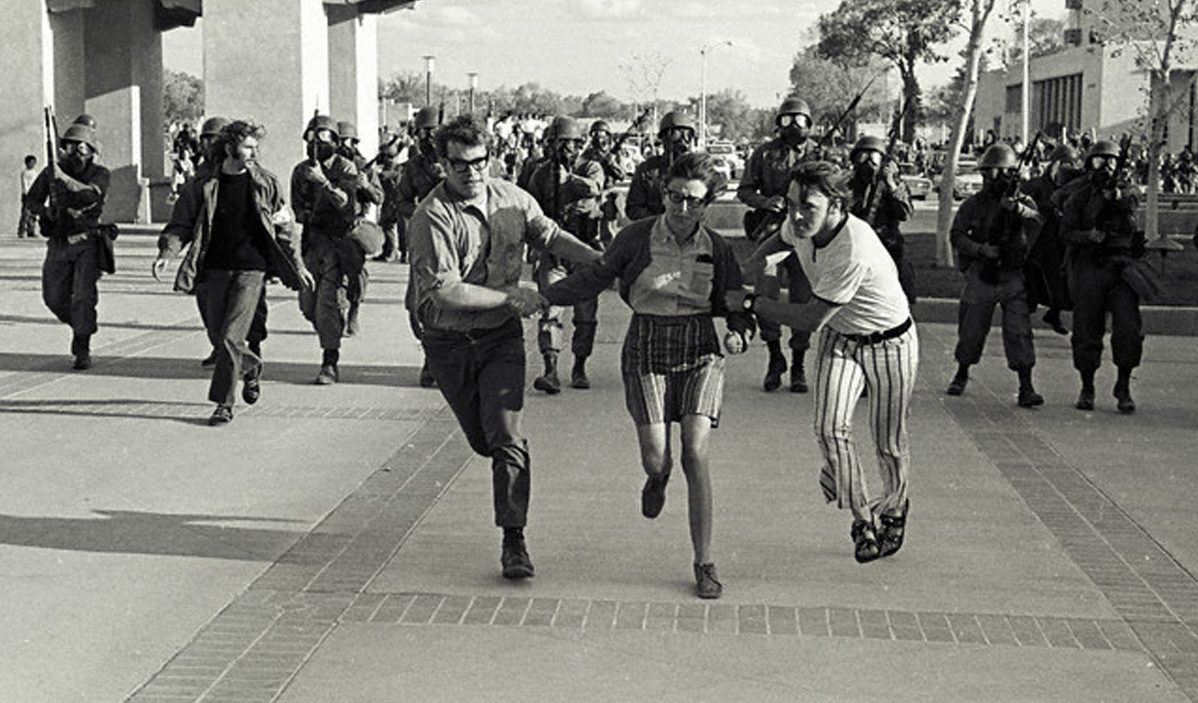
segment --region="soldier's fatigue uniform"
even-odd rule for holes
[[[909,302],[915,302],[916,296],[913,266],[904,259],[905,241],[900,228],[900,223],[908,220],[913,212],[910,193],[907,185],[899,181],[897,189],[891,189],[882,178],[878,183],[878,192],[874,216],[870,218],[866,210],[868,206],[866,199],[869,188],[874,179],[865,179],[855,174],[850,181],[853,199],[850,210],[852,214],[864,220],[870,224],[895,263],[901,286]]]
[[[775,196],[785,196],[789,187],[791,172],[802,162],[820,158],[820,151],[816,143],[809,139],[796,148],[791,148],[778,136],[754,150],[746,164],[736,195],[739,200],[753,209],[745,215],[746,236],[750,236],[760,227],[763,220],[773,217],[778,225],[784,217],[783,213],[774,214],[768,208],[768,200]],[[811,287],[797,260],[791,254],[779,266],[778,276],[788,285],[788,302],[803,303],[811,299]],[[769,342],[781,341],[781,325],[763,319],[759,321],[762,341]],[[796,353],[804,353],[810,346],[810,332],[792,330],[789,346]]]
[[[355,151],[353,160],[358,172],[364,179],[357,191],[355,219],[366,216],[372,207],[376,210],[373,216],[377,221],[378,210],[384,201],[384,194],[378,173],[369,167],[369,161]],[[350,304],[347,320],[347,334],[356,334],[358,310],[359,305],[366,296],[369,278],[369,272],[365,265],[365,252],[363,252],[356,279],[351,279],[347,294]]]
[[[958,266],[965,276],[958,317],[958,340],[954,357],[959,365],[974,365],[980,361],[996,304],[1002,307],[1002,335],[1008,367],[1013,371],[1029,370],[1035,365],[1035,358],[1029,309],[1023,271],[1027,253],[1038,236],[1041,219],[1031,198],[1022,192],[1015,197],[1021,209],[1005,216],[1013,224],[999,238],[993,235],[1005,211],[993,191],[987,188],[965,200],[959,208],[950,229],[950,240],[958,258]],[[980,247],[988,243],[998,244],[1001,253],[997,263],[980,255]]]
[[[605,248],[614,238],[619,217],[619,210],[616,199],[616,194],[611,190],[614,185],[624,180],[628,176],[619,164],[613,153],[609,152],[604,153],[591,146],[584,151],[581,158],[587,161],[597,162],[602,168],[604,177],[603,192],[599,199],[599,218],[595,224],[598,229],[598,240]]]
[[[42,271],[42,290],[44,303],[59,320],[71,326],[76,339],[89,337],[98,331],[96,309],[98,299],[97,282],[100,276],[100,239],[99,222],[110,181],[110,171],[93,160],[75,177],[63,173],[64,182],[56,180],[52,168],[48,166],[38,175],[27,196],[28,205],[38,217],[42,235],[48,238],[47,252]],[[53,190],[54,208],[49,206]],[[85,350],[72,349],[75,354]]]
[[[557,184],[556,164],[551,160],[543,161],[530,176],[527,189],[543,211],[561,227],[597,250],[601,250],[598,226],[600,216],[599,199],[603,190],[604,172],[599,162],[579,158],[572,167],[565,181]],[[592,353],[597,323],[598,297],[574,305],[573,320],[572,352],[576,358],[588,358]],[[544,311],[539,322],[538,347],[541,354],[559,354],[563,344],[563,330],[560,307],[553,306]],[[568,264],[547,252],[537,252],[534,278],[542,291],[568,275]]]
[[[1025,274],[1029,303],[1033,310],[1038,304],[1057,309],[1069,309],[1071,305],[1067,282],[1065,262],[1065,245],[1060,228],[1060,216],[1059,205],[1054,203],[1054,195],[1063,188],[1058,186],[1047,169],[1043,174],[1025,183],[1020,190],[1034,200],[1043,220],[1038,238],[1029,253]]]
[[[401,164],[392,164],[378,172],[378,178],[383,194],[383,201],[380,208],[379,223],[385,234],[385,242],[382,254],[385,259],[389,260],[397,256],[401,262],[406,261],[408,248],[407,241],[406,222],[399,209],[400,190],[403,168]]]
[[[348,319],[351,286],[356,289],[360,284],[360,273],[364,265],[364,253],[348,236],[358,214],[358,192],[372,187],[367,178],[359,173],[355,163],[335,153],[322,167],[328,183],[314,183],[302,177],[301,170],[308,167],[302,161],[293,171],[291,182],[291,198],[297,222],[303,225],[303,260],[316,281],[315,290],[301,289],[299,300],[301,311],[317,331],[322,349],[339,350]]]
[[[1141,362],[1144,336],[1137,293],[1122,279],[1123,268],[1146,251],[1144,234],[1135,227],[1134,214],[1139,201],[1130,192],[1115,202],[1106,200],[1101,191],[1087,180],[1065,200],[1061,220],[1061,230],[1066,244],[1069,287],[1073,300],[1073,327],[1071,339],[1074,365],[1078,371],[1093,371],[1100,366],[1108,312],[1112,322],[1111,344],[1113,361],[1121,369],[1136,368]],[[1106,236],[1101,243],[1089,242],[1082,233],[1093,228],[1103,231]]]
[[[648,158],[637,166],[631,179],[625,203],[625,212],[628,218],[633,221],[663,214],[665,210],[663,201],[662,180],[668,171],[672,159],[666,153]]]

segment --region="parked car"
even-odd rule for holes
[[[716,141],[709,144],[706,152],[713,157],[716,163],[717,170],[724,171],[729,179],[735,179],[744,170],[744,162],[733,143]]]
[[[963,157],[958,160],[953,187],[953,196],[955,200],[962,200],[979,192],[983,185],[982,176],[978,170],[976,158],[968,157]],[[933,187],[939,192],[942,174],[936,176],[933,182]]]
[[[900,180],[907,186],[912,198],[920,200],[926,200],[932,189],[932,181],[923,174],[914,164],[908,163],[902,163],[898,165]]]

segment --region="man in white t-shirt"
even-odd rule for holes
[[[895,553],[902,546],[908,503],[907,494],[910,457],[907,427],[918,364],[918,338],[894,262],[869,224],[848,213],[852,198],[846,174],[827,162],[806,162],[795,168],[787,193],[787,217],[780,231],[764,242],[746,265],[746,280],[757,281],[771,252],[795,253],[812,286],[812,301],[800,304],[779,301],[776,290],[757,291],[762,295],[737,291],[727,294],[728,307],[754,312],[756,316],[800,330],[823,329],[818,342],[815,406],[815,431],[825,459],[819,480],[826,499],[852,511],[854,520],[851,530],[857,560],[862,563]],[[877,447],[882,481],[882,495],[872,499],[867,490],[863,467],[852,440],[851,425],[854,408],[864,389],[868,391],[871,429]]]

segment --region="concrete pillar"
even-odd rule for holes
[[[20,189],[17,176],[23,168],[23,157],[28,154],[36,155],[39,167],[46,165],[46,151],[41,108],[54,100],[54,35],[49,15],[42,0],[16,0],[5,4],[5,21],[0,24],[0,66],[4,73],[4,99],[0,101],[0,238],[15,237],[20,210]]]
[[[360,150],[368,159],[377,152],[379,123],[378,112],[377,17],[373,14],[359,15],[352,6],[328,6],[328,37],[330,113],[335,119],[352,121],[356,125],[361,141]]]
[[[101,0],[84,12],[83,27],[85,60],[84,79],[84,110],[96,118],[102,149],[100,161],[112,171],[112,184],[104,209],[104,220],[122,222],[146,222],[150,220],[149,178],[163,178],[162,79],[162,55],[161,34],[154,25],[153,4],[142,0]],[[74,118],[64,114],[64,121]]]
[[[292,167],[304,157],[302,131],[315,109],[327,114],[329,110],[328,22],[322,0],[205,0],[203,37],[205,98],[206,114],[246,119],[266,126],[266,137],[261,141],[260,158],[262,165],[279,176],[286,189]]]

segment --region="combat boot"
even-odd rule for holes
[[[589,389],[591,384],[586,372],[585,366],[586,362],[586,357],[576,357],[572,371],[571,380],[572,387],[576,389]]]
[[[72,368],[75,370],[86,370],[92,368],[92,360],[90,354],[90,335],[83,335],[75,334],[72,340],[71,351],[74,357]]]
[[[543,354],[544,362],[544,373],[535,379],[533,385],[535,389],[550,395],[554,395],[561,392],[561,384],[557,374],[557,354],[551,352]]]
[[[1131,369],[1120,368],[1118,372],[1118,378],[1113,390],[1113,394],[1117,401],[1117,408],[1120,413],[1125,414],[1135,413],[1136,407],[1135,403],[1130,394],[1130,381]]]
[[[778,389],[781,385],[781,378],[783,373],[786,372],[788,366],[785,357],[782,352],[779,341],[767,342],[769,357],[766,374],[763,380],[763,389],[767,392],[771,392]]]
[[[339,350],[333,349],[326,349],[323,353],[322,364],[319,373],[315,380],[315,385],[332,385],[337,383],[339,379],[338,369],[337,365],[339,361]]]
[[[1026,408],[1036,407],[1044,403],[1043,397],[1035,391],[1031,378],[1031,369],[1021,369],[1018,371],[1019,379],[1018,406]]]
[[[792,354],[793,361],[790,369],[790,375],[791,379],[790,388],[791,392],[798,393],[807,393],[809,389],[805,373],[804,364],[805,351],[794,351]]]

